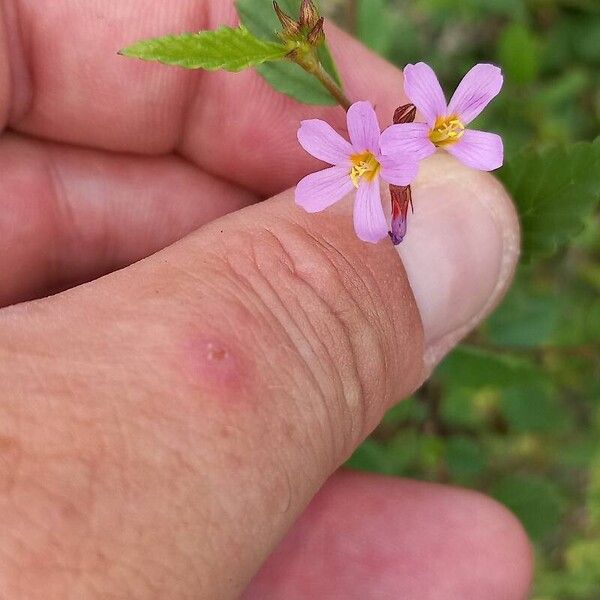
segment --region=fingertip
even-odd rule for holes
[[[434,484],[383,477],[371,474],[341,472],[330,479],[245,593],[244,600],[285,598],[291,600],[319,597],[353,599],[372,598],[418,600],[460,600],[480,598],[488,600],[522,600],[527,597],[532,577],[532,554],[530,544],[520,523],[501,505],[477,492]]]
[[[472,496],[471,505],[474,522],[478,526],[482,561],[491,558],[490,563],[493,567],[490,578],[490,583],[497,591],[498,597],[502,597],[503,589],[506,598],[526,598],[532,583],[534,572],[534,559],[533,548],[523,526],[516,516],[503,505],[489,497],[478,492],[459,490]]]

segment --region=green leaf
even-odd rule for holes
[[[415,466],[424,460],[427,453],[426,444],[426,438],[413,429],[408,429],[397,433],[390,441],[382,442],[369,438],[357,449],[345,466],[358,470],[364,470],[389,475],[415,475]]]
[[[390,475],[394,472],[393,465],[389,455],[386,451],[385,447],[374,440],[368,438],[354,453],[345,466],[352,469]]]
[[[588,487],[588,500],[587,498],[589,520],[594,527],[600,529],[600,453],[592,462],[590,470],[590,475]]]
[[[526,381],[536,378],[537,372],[534,363],[529,359],[507,354],[501,354],[470,346],[462,345],[451,353],[438,368],[436,373],[443,383],[468,388],[476,388],[488,386],[503,386]]]
[[[559,325],[553,339],[557,345],[568,346],[574,346],[586,344],[595,344],[600,337],[600,299],[596,298],[590,299],[580,294],[573,293],[567,299],[571,302],[567,302],[568,310],[563,312]]]
[[[539,69],[539,44],[531,30],[521,23],[513,23],[504,29],[498,41],[498,59],[508,79],[518,84],[526,84],[532,82],[537,76]]]
[[[440,411],[443,421],[452,427],[475,429],[482,426],[483,417],[474,402],[474,392],[472,388],[464,387],[460,385],[447,385],[444,390]]]
[[[189,69],[224,70],[235,72],[270,61],[278,61],[283,59],[288,51],[283,45],[258,39],[244,27],[235,28],[223,27],[215,31],[207,31],[177,35],[141,41],[121,51],[122,55],[148,60],[158,61],[165,64],[181,66]]]
[[[534,540],[539,540],[553,531],[560,521],[565,505],[564,499],[559,489],[552,481],[539,476],[513,476],[509,475],[500,480],[493,488],[492,495],[514,512]]]
[[[502,413],[512,430],[519,433],[530,432],[550,432],[557,436],[569,422],[569,414],[556,398],[555,391],[545,379],[541,380],[503,389],[500,405]]]
[[[303,103],[315,105],[334,105],[338,103],[321,84],[311,75],[302,70],[299,66],[290,62],[283,61],[261,65],[256,69],[273,88]],[[276,33],[281,30],[281,25],[276,16],[271,2],[266,0],[236,0],[236,6],[242,23],[256,36],[267,39],[276,39]],[[342,85],[332,57],[325,43],[319,49],[319,57],[324,68],[337,83]],[[281,9],[295,19],[299,13],[300,0],[280,0]]]
[[[336,105],[337,103],[329,93],[315,78],[304,71],[297,64],[281,62],[282,63],[268,63],[260,66],[256,69],[264,79],[276,90],[301,102],[311,105]]]
[[[600,137],[594,143],[584,142],[537,151],[527,150],[512,158],[498,174],[515,200],[521,217],[523,232],[523,261],[529,262],[552,254],[572,240],[573,236],[583,230],[586,219],[600,200]]]
[[[358,24],[358,37],[363,43],[376,52],[384,56],[388,54],[397,34],[398,20],[395,14],[390,11],[386,0],[359,0],[358,5],[357,26]]]
[[[568,571],[573,580],[571,592],[576,592],[577,596],[570,596],[587,600],[592,599],[597,597],[597,593],[600,588],[600,540],[596,539],[579,540],[570,545],[565,554]]]
[[[423,404],[419,402],[413,397],[411,397],[400,402],[389,410],[384,417],[382,423],[393,428],[407,423],[422,422],[426,416],[426,408]]]
[[[502,346],[519,347],[527,348],[536,347],[548,342],[558,327],[561,315],[562,304],[561,299],[554,294],[546,293],[544,294],[530,290],[523,278],[519,278],[519,284],[513,287],[499,308],[486,323],[485,328],[488,339],[495,344]]]
[[[588,61],[593,65],[600,65],[600,45],[598,41],[600,34],[600,14],[595,15],[587,15],[578,20],[578,26],[574,33],[573,39],[576,55],[582,60]]]
[[[486,459],[479,444],[469,438],[461,437],[454,437],[449,440],[446,450],[446,465],[451,476],[462,481],[467,480],[482,472],[486,466]]]

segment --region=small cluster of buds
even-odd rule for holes
[[[281,9],[277,1],[272,2],[274,9],[283,29],[278,35],[287,49],[286,58],[301,67],[304,71],[317,78],[330,94],[346,111],[352,104],[345,94],[339,83],[322,65],[320,51],[326,41],[324,26],[324,19],[320,14],[313,0],[301,0],[299,19],[295,20]]]
[[[312,0],[302,0],[299,18],[297,21],[285,13],[280,7],[276,1],[273,2],[274,9],[283,27],[283,31],[279,35],[284,42],[307,42],[312,46],[317,46],[321,44],[325,41],[324,27],[324,18],[320,16],[319,12]]]

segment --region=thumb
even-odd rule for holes
[[[432,368],[462,339],[489,315],[505,294],[512,280],[520,251],[520,232],[517,214],[502,185],[487,173],[472,170],[463,166],[443,152],[432,157],[422,167],[414,189],[415,214],[411,217],[409,235],[398,248],[420,311],[425,332],[425,362],[428,369]]]
[[[350,200],[320,215],[308,215],[295,207],[291,192],[223,218],[147,260],[98,281],[41,302],[11,309],[4,330],[17,355],[31,357],[29,371],[3,360],[4,377],[19,396],[59,400],[61,411],[50,410],[57,402],[45,400],[31,417],[31,440],[39,429],[44,447],[61,456],[61,471],[36,469],[49,498],[60,503],[67,492],[82,503],[93,488],[94,528],[72,527],[86,510],[56,511],[51,540],[63,562],[73,555],[79,565],[90,565],[89,586],[99,577],[120,589],[129,589],[133,576],[161,596],[226,598],[238,595],[320,486],[375,426],[386,409],[419,386],[434,363],[490,310],[507,288],[518,254],[518,228],[512,205],[502,188],[490,175],[474,172],[443,156],[426,161],[414,189],[415,213],[400,257],[391,244],[367,245],[353,235]],[[74,531],[87,531],[85,545]]]

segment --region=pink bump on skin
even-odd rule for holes
[[[217,389],[222,392],[241,393],[249,382],[249,371],[246,360],[232,345],[225,341],[216,337],[200,337],[191,340],[186,349],[186,370],[190,378],[195,385],[212,389]]]

